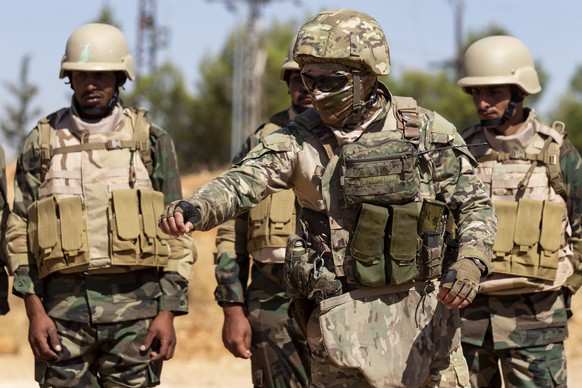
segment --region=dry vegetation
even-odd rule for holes
[[[165,364],[161,387],[250,387],[250,366],[247,361],[232,358],[228,352],[224,350],[221,340],[222,314],[212,297],[215,285],[213,271],[214,231],[193,233],[198,251],[198,258],[190,284],[190,314],[175,320],[179,344],[173,360]],[[0,377],[0,388],[34,387],[32,367],[33,361],[27,340],[27,321],[21,300],[11,297],[10,301],[12,310],[7,316],[0,317]],[[575,315],[569,322],[570,337],[567,342],[570,387],[582,386],[582,365],[582,295],[577,295],[573,301]],[[185,196],[216,175],[219,172],[204,172],[183,177],[182,184]],[[7,173],[9,182],[12,182],[13,166],[9,166]]]

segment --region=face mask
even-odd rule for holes
[[[318,89],[311,91],[313,105],[317,110],[322,121],[326,124],[337,127],[343,127],[346,121],[353,111],[353,80],[349,80],[342,89],[332,92],[323,92]]]

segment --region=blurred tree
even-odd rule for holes
[[[568,138],[577,149],[582,153],[582,65],[579,65],[571,79],[570,84],[570,88],[558,101],[550,116],[550,122],[558,120],[566,123],[566,129],[568,133]]]
[[[16,100],[16,105],[6,105],[4,109],[6,117],[0,124],[0,128],[8,143],[17,150],[20,150],[25,137],[30,129],[31,123],[38,119],[41,112],[40,108],[31,106],[33,98],[38,94],[38,86],[29,82],[29,72],[31,56],[25,55],[21,61],[19,76],[16,82],[6,82],[4,83],[9,95],[14,96]]]
[[[148,109],[150,118],[170,133],[176,145],[181,170],[187,172],[225,167],[230,160],[230,150],[234,35],[240,31],[233,31],[220,53],[214,56],[208,55],[203,58],[199,66],[200,72],[200,81],[196,84],[196,94],[190,94],[186,87],[182,73],[170,63],[166,63],[154,74],[138,77],[135,83],[135,88],[130,92],[123,93],[123,99],[126,105],[142,106]],[[279,80],[279,69],[284,60],[297,24],[291,22],[283,23],[274,22],[264,34],[262,47],[266,55],[266,66],[263,78],[265,93],[262,111],[268,112],[262,119],[266,121],[270,115],[289,106],[289,101],[286,85]],[[253,127],[246,131],[252,133]]]

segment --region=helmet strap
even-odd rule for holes
[[[518,104],[522,102],[525,96],[522,94],[518,88],[512,85],[511,94],[511,99],[501,118],[495,119],[481,120],[481,126],[489,128],[495,128],[500,126],[507,122],[513,115]]]

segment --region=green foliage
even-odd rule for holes
[[[550,116],[550,122],[557,120],[564,122],[566,125],[566,130],[568,134],[568,139],[582,154],[582,65],[579,65],[574,75],[571,77],[570,88],[558,101]]]
[[[415,71],[409,71],[403,73],[399,79],[387,82],[391,92],[395,95],[411,96],[417,99],[418,104],[428,109],[436,111],[456,126],[458,131],[460,131],[474,124],[478,120],[476,116],[474,107],[471,98],[460,89],[449,77],[445,71],[433,74]]]
[[[148,109],[151,119],[170,133],[176,145],[181,170],[187,172],[224,167],[230,160],[230,151],[233,65],[235,34],[243,33],[234,29],[222,51],[216,56],[206,55],[199,64],[200,80],[196,86],[196,94],[190,94],[185,86],[181,72],[170,63],[166,64],[154,74],[137,77],[135,90],[122,96],[126,104],[142,106]],[[262,46],[266,56],[266,63],[263,79],[264,95],[262,111],[266,112],[262,120],[266,121],[273,114],[288,107],[290,102],[285,83],[279,81],[279,72],[295,30],[295,23],[282,23],[275,22],[269,30],[264,32]],[[248,128],[248,134],[252,133],[256,128]]]
[[[38,86],[29,82],[29,74],[30,56],[24,56],[21,61],[20,71],[18,79],[14,82],[4,82],[9,95],[14,96],[17,101],[16,105],[7,105],[4,107],[5,113],[5,117],[0,124],[0,129],[4,135],[8,143],[16,149],[20,150],[25,137],[29,130],[31,123],[38,119],[41,111],[38,107],[33,108],[31,105],[32,101],[38,94]]]

